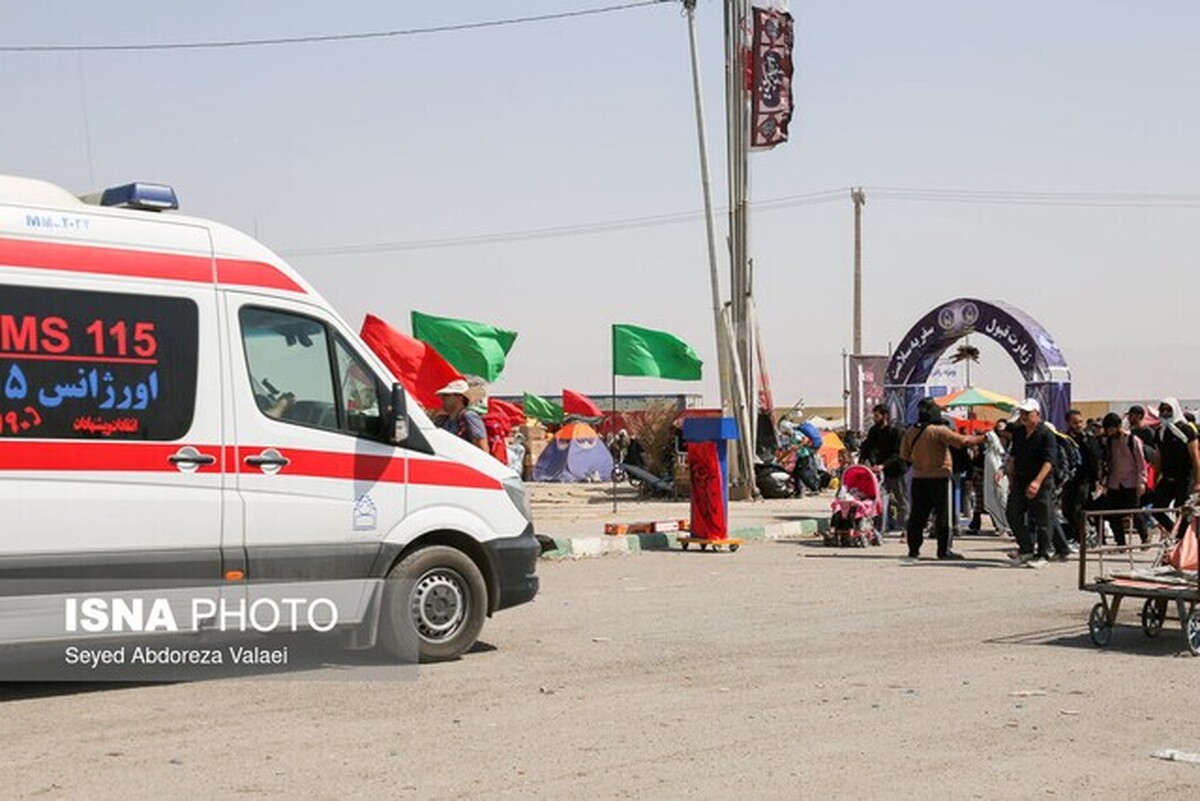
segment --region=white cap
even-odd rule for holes
[[[1026,398],[1016,406],[1008,420],[1009,423],[1017,423],[1021,412],[1030,412],[1035,411],[1041,413],[1040,404],[1035,398]]]
[[[435,394],[440,395],[461,395],[466,396],[471,388],[465,379],[457,379],[438,390]]]

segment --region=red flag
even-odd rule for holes
[[[602,417],[604,413],[586,396],[568,389],[564,389],[562,395],[562,407],[565,415],[576,415],[582,417]]]
[[[408,392],[425,408],[438,408],[441,404],[436,392],[450,382],[463,377],[429,345],[395,330],[379,318],[368,314],[363,321],[360,337],[379,357]]]
[[[524,425],[526,417],[521,407],[515,404],[500,400],[496,398],[488,398],[488,416],[493,416],[506,420],[511,428],[512,427]]]

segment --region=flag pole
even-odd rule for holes
[[[610,432],[616,439],[616,435],[613,430],[616,425],[616,369],[615,365],[616,349],[616,326],[614,323],[611,328],[611,345],[610,356],[612,389],[611,402]],[[613,512],[617,514],[617,481],[616,464],[612,473],[612,490]],[[620,454],[619,445],[616,452]]]

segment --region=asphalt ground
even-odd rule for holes
[[[1151,640],[1136,627],[1137,605],[1128,605],[1107,649],[1092,646],[1084,621],[1095,598],[1076,589],[1076,565],[1054,564],[1039,570],[1007,568],[997,537],[958,540],[969,562],[901,565],[899,543],[858,550],[827,549],[814,540],[751,543],[736,553],[656,552],[541,563],[542,592],[534,603],[499,614],[486,625],[479,647],[457,662],[424,666],[413,681],[216,681],[142,686],[26,684],[0,688],[0,792],[9,797],[145,798],[184,793],[220,797],[494,797],[1034,798],[1057,797],[1192,799],[1200,785],[1200,765],[1153,759],[1158,748],[1200,752],[1199,659],[1188,656],[1176,623]]]

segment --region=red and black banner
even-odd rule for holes
[[[726,539],[728,532],[724,486],[716,442],[692,442],[687,444],[687,456],[690,473],[691,493],[691,515],[690,532],[692,536],[705,539]]]
[[[751,57],[753,74],[752,95],[751,146],[755,148],[771,148],[787,140],[793,109],[792,85],[793,67],[793,17],[788,11],[753,8],[753,38]]]
[[[874,406],[884,402],[885,395],[884,388],[889,357],[885,355],[849,355],[849,415],[848,428],[858,431],[866,431],[872,423],[871,415]]]

